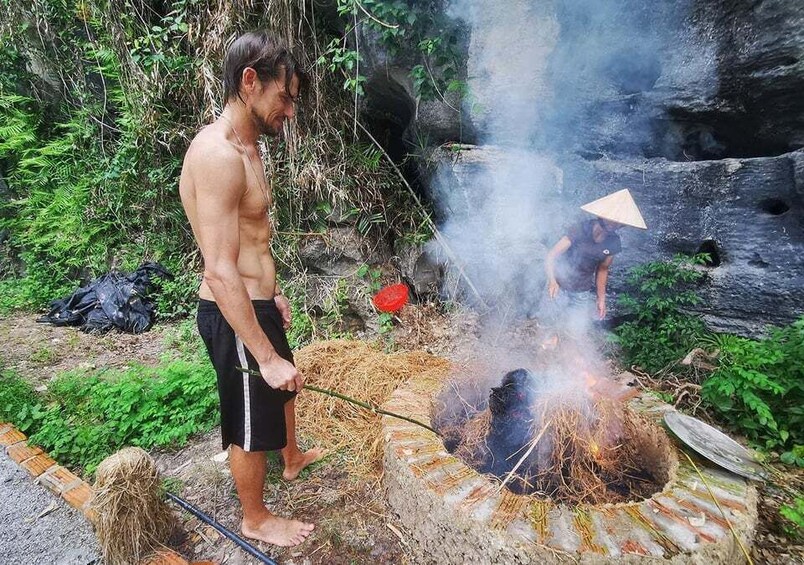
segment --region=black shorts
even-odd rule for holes
[[[287,443],[287,437],[284,407],[287,401],[293,398],[296,393],[272,388],[260,377],[236,370],[236,366],[258,370],[258,364],[223,316],[215,302],[201,299],[199,303],[197,318],[198,328],[217,374],[217,383],[220,401],[222,440],[223,450],[233,443],[246,451],[262,451],[283,449]],[[283,328],[281,316],[273,300],[256,300],[252,302],[259,323],[278,355],[292,363],[293,357]]]

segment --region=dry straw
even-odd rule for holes
[[[596,403],[593,417],[574,404],[546,400],[538,403],[535,410],[544,418],[531,424],[533,441],[528,442],[529,449],[522,455],[518,452],[511,455],[520,458],[501,486],[513,480],[517,487],[570,504],[596,504],[621,502],[649,496],[669,479],[671,462],[669,441],[659,428],[618,402],[602,399]],[[488,442],[493,422],[488,409],[472,416],[464,425],[460,420],[438,426],[439,433],[448,437],[458,446],[454,454],[477,469],[487,469],[493,455]],[[541,443],[539,456],[530,453]]]
[[[491,456],[491,452],[487,443],[487,437],[491,429],[491,423],[492,415],[491,410],[487,408],[474,416],[467,422],[465,426],[459,426],[457,432],[459,436],[463,433],[456,451],[456,455],[474,466],[479,466]]]
[[[97,469],[91,506],[97,513],[95,528],[105,563],[112,565],[137,564],[163,546],[168,539],[174,526],[174,518],[167,504],[162,500],[158,473],[154,463],[146,451],[130,446],[121,450],[102,461]]]
[[[420,351],[385,353],[377,347],[360,341],[332,340],[316,342],[298,351],[295,356],[296,364],[308,384],[335,391],[362,401],[379,405],[383,404],[400,384],[412,378],[442,380],[449,370],[449,362]],[[332,451],[338,451],[345,456],[350,472],[358,474],[371,474],[379,470],[381,455],[381,428],[378,415],[362,408],[333,397],[307,391],[300,394],[297,400],[298,428],[303,436],[311,437],[322,446]]]

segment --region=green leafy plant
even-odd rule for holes
[[[385,312],[381,312],[378,317],[380,327],[379,331],[381,335],[389,333],[393,328],[393,315],[389,313]]]
[[[147,449],[158,446],[180,446],[193,434],[210,429],[217,422],[217,400],[214,372],[211,365],[175,360],[156,368],[136,367],[120,372],[108,371],[90,375],[77,371],[63,374],[51,383],[46,394],[41,396],[32,393],[26,383],[17,377],[4,376],[3,387],[0,391],[0,401],[4,416],[28,433],[31,443],[41,446],[63,464],[82,468],[91,473],[102,459],[124,446],[139,446]],[[19,395],[21,400],[9,400],[10,395]]]
[[[198,107],[187,90],[196,67],[185,47],[191,1],[170,2],[170,10],[161,15],[156,7],[144,17],[115,3],[104,9],[96,3],[64,4],[35,0],[33,9],[48,27],[48,35],[35,39],[26,29],[26,6],[14,0],[0,6],[0,37],[0,159],[12,198],[0,200],[0,231],[7,233],[10,251],[22,266],[16,271],[4,271],[0,283],[0,309],[37,308],[74,290],[77,285],[113,268],[131,271],[144,260],[168,261],[173,272],[194,271],[195,256],[190,251],[191,238],[175,190],[184,143],[175,123],[196,122]],[[30,55],[38,53],[47,66],[46,72],[64,77],[64,90],[58,98],[46,94],[49,87],[25,71]],[[185,313],[189,294],[181,278],[167,287],[161,304],[170,317]]]
[[[315,327],[310,314],[307,309],[304,298],[304,289],[294,284],[283,284],[281,288],[290,302],[292,315],[291,322],[291,326],[287,332],[287,338],[291,349],[295,350],[309,343],[312,339],[315,331]]]
[[[56,349],[49,346],[45,345],[40,347],[31,353],[30,360],[35,364],[39,366],[46,366],[54,363],[59,359],[59,355]]]
[[[349,307],[349,294],[348,281],[344,277],[337,280],[334,288],[324,300],[324,311],[321,317],[321,321],[324,327],[326,334],[330,337],[348,337],[348,332],[344,332],[344,317]]]
[[[461,54],[458,44],[460,35],[456,25],[444,17],[434,19],[433,2],[406,2],[399,0],[337,0],[337,11],[346,28],[342,37],[333,39],[316,62],[332,72],[340,72],[344,77],[343,88],[359,96],[364,94],[365,77],[360,75],[359,68],[362,58],[358,50],[348,46],[347,38],[355,32],[358,25],[364,26],[376,35],[391,55],[409,54],[421,61],[411,67],[410,76],[416,95],[423,99],[444,98],[445,94],[456,92],[462,95],[465,91],[465,83],[458,79]]]
[[[185,486],[185,482],[181,479],[176,477],[165,477],[160,484],[160,489],[161,493],[170,493],[176,495],[181,495],[183,491]]]
[[[157,280],[156,303],[156,311],[160,319],[175,319],[194,314],[197,301],[197,294],[201,276],[192,269],[188,269],[180,259],[173,261],[166,261],[164,266],[175,265],[167,268],[170,272],[177,272],[172,279],[162,278]]]
[[[367,279],[369,284],[369,288],[372,293],[378,292],[382,286],[382,270],[377,267],[373,268],[366,264],[362,264],[358,269],[355,276],[362,278]]]
[[[781,516],[785,518],[790,524],[784,528],[791,538],[798,539],[804,538],[804,497],[797,496],[794,500],[792,505],[782,505],[779,511]]]
[[[794,465],[799,467],[804,468],[804,445],[794,445],[793,449],[785,452],[780,456],[780,460],[784,463],[790,465]]]
[[[701,392],[703,399],[726,421],[753,441],[764,444],[767,449],[804,444],[804,317],[786,327],[774,329],[768,338],[756,341],[734,336],[720,336],[713,342],[719,351],[719,366],[703,384]],[[794,460],[801,457],[800,450],[791,454]]]
[[[700,299],[693,288],[705,275],[694,267],[706,263],[705,254],[692,257],[678,255],[668,261],[651,262],[632,268],[626,281],[631,289],[619,299],[619,304],[624,312],[630,319],[616,328],[614,340],[620,345],[628,363],[637,365],[650,372],[655,372],[682,358],[706,332],[701,320],[688,313],[687,309],[699,303]]]
[[[192,136],[220,111],[221,85],[214,80],[227,38],[241,30],[268,26],[291,38],[296,54],[314,76],[308,92],[303,93],[291,137],[267,143],[266,168],[274,189],[276,237],[272,243],[278,267],[286,280],[305,277],[299,266],[295,234],[326,231],[335,222],[317,206],[326,202],[330,209],[350,211],[342,224],[357,225],[362,235],[392,240],[414,231],[421,240],[427,212],[412,203],[393,166],[379,148],[366,144],[354,122],[354,93],[364,85],[359,51],[343,38],[350,35],[356,20],[386,41],[414,54],[421,65],[426,61],[437,80],[442,76],[437,58],[457,44],[452,28],[422,17],[430,2],[339,0],[345,31],[304,13],[304,3],[268,0],[257,9],[235,9],[187,0],[144,4],[127,0],[110,3],[8,0],[0,3],[0,168],[10,190],[0,198],[0,311],[43,308],[49,301],[69,294],[80,284],[112,269],[131,271],[146,259],[162,262],[177,278],[162,285],[156,309],[161,318],[177,318],[193,312],[200,258],[182,210],[177,189],[182,157]],[[30,13],[49,31],[45,34],[31,33]],[[298,339],[309,333],[308,321],[298,317]],[[375,23],[365,12],[391,26]],[[288,21],[300,23],[287,29]]]
[[[15,373],[7,369],[0,369],[0,421],[16,421],[16,418],[25,410],[29,410],[37,401],[37,396],[35,391],[31,385],[20,377]]]
[[[317,61],[318,65],[324,65],[333,73],[340,70],[344,76],[343,89],[361,96],[365,94],[363,86],[365,82],[366,77],[358,73],[359,64],[361,58],[358,52],[343,45],[342,41],[338,39],[333,39],[327,47],[327,48]]]

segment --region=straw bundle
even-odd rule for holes
[[[309,384],[338,392],[347,396],[379,405],[385,402],[399,385],[411,378],[442,380],[449,370],[449,362],[420,351],[385,353],[376,347],[361,341],[331,340],[312,343],[295,354],[296,365]],[[297,423],[300,434],[310,437],[329,450],[342,450],[352,473],[369,474],[378,470],[381,458],[381,438],[379,420],[377,415],[339,399],[307,391],[297,397]],[[422,413],[427,413],[431,407],[422,407]]]
[[[97,469],[91,506],[97,513],[95,528],[105,562],[111,565],[137,564],[166,542],[174,526],[174,519],[170,509],[160,496],[159,479],[154,462],[144,450],[134,447],[121,450],[102,461]]]

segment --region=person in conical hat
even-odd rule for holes
[[[547,290],[549,298],[555,300],[562,291],[574,294],[576,299],[582,298],[581,293],[594,294],[597,317],[602,320],[606,315],[606,289],[609,268],[613,261],[614,256],[623,249],[617,231],[624,226],[647,229],[645,222],[628,189],[623,189],[582,206],[580,208],[596,217],[572,225],[567,232],[552,248],[547,255],[545,265],[548,283]]]

